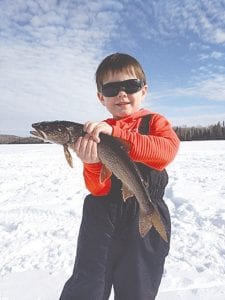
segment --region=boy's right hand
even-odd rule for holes
[[[78,157],[85,163],[95,163],[100,162],[97,152],[97,144],[93,139],[91,135],[87,134],[83,137],[79,137],[77,141],[75,142],[74,146],[74,150]]]

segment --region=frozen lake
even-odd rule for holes
[[[69,168],[64,157],[62,146],[47,144],[38,145],[0,145],[0,249],[1,253],[0,266],[0,299],[9,300],[58,300],[63,285],[72,272],[77,238],[81,217],[83,200],[87,192],[84,185],[82,175],[82,165],[74,154],[74,169]],[[225,207],[224,203],[225,195],[225,141],[200,141],[198,142],[182,142],[178,156],[172,164],[167,168],[170,179],[166,192],[165,200],[169,207],[172,220],[172,235],[171,250],[166,262],[165,271],[157,300],[171,299],[194,300],[221,300],[225,299]]]

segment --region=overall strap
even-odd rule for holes
[[[143,116],[140,124],[138,130],[139,133],[145,135],[145,134],[149,134],[150,132],[150,128],[149,123],[151,118],[151,114],[146,114],[148,115]]]

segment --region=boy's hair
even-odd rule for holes
[[[110,55],[103,59],[103,60],[99,65],[95,74],[97,87],[98,91],[101,92],[103,81],[107,76],[110,73],[120,72],[123,71],[127,71],[127,73],[135,74],[137,78],[138,79],[142,80],[145,85],[146,83],[146,77],[144,72],[141,66],[137,60],[133,57],[127,54],[121,53],[115,53]]]

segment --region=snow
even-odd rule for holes
[[[76,248],[77,237],[81,218],[83,200],[87,192],[85,188],[82,176],[82,166],[79,160],[73,155],[75,168],[71,169],[67,164],[61,147],[57,145],[42,144],[40,145],[0,145],[0,295],[0,300],[54,300],[58,299],[63,286],[72,272]],[[200,299],[209,300],[220,300],[225,299],[225,183],[224,178],[225,162],[224,158],[225,148],[225,141],[201,141],[197,142],[182,142],[180,150],[174,162],[167,168],[170,178],[165,196],[171,215],[173,232],[170,252],[166,262],[164,274],[157,299],[186,300]]]

